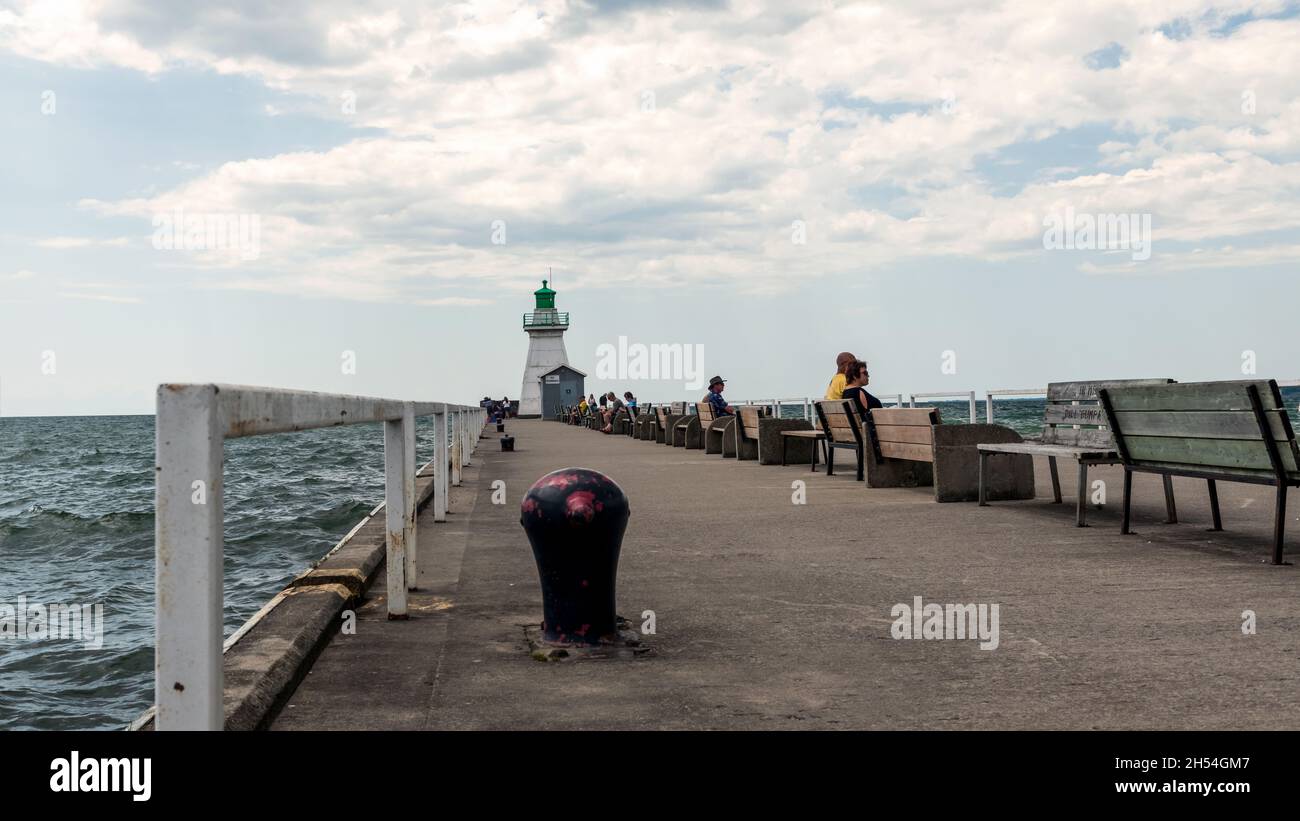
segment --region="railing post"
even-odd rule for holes
[[[163,386],[158,388],[156,409],[155,572],[155,675],[156,729],[161,730],[220,730],[224,726],[222,653],[223,633],[223,428],[215,385]]]
[[[405,531],[406,559],[404,575],[407,590],[416,590],[418,586],[418,548],[416,482],[417,467],[415,402],[405,402],[402,423],[404,438],[404,484],[406,507],[406,526]]]
[[[969,394],[969,420],[971,424],[976,424],[977,420],[977,409],[976,392],[972,389]]]
[[[472,453],[477,440],[478,432],[482,429],[474,430],[474,421],[477,417],[472,410],[465,411],[465,421],[463,435],[465,444],[463,452],[465,465],[470,465],[472,461]]]
[[[450,479],[452,486],[461,486],[461,469],[463,465],[462,453],[463,445],[463,437],[461,433],[461,413],[457,411],[450,411],[452,419],[451,457],[450,462],[451,468]]]
[[[986,423],[992,424],[994,419],[994,401],[993,394],[990,392],[986,394],[986,406],[985,410],[986,416]]]
[[[387,595],[387,615],[390,620],[407,618],[406,554],[409,547],[406,542],[408,513],[406,481],[413,481],[413,476],[407,477],[406,470],[404,419],[384,421],[385,439],[386,567]]]
[[[448,508],[449,466],[448,440],[449,436],[448,413],[444,405],[444,410],[434,415],[435,454],[434,459],[435,468],[434,507],[434,522],[446,522]]]

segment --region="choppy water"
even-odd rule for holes
[[[68,639],[25,641],[0,638],[0,729],[121,728],[152,703],[154,580],[154,417],[0,418],[0,603],[13,605],[24,595],[28,603],[103,604],[104,646],[95,650]],[[383,428],[376,424],[234,440],[226,444],[225,491],[225,628],[228,636],[298,573],[318,559],[383,498]],[[432,421],[420,420],[417,441],[421,463],[433,457]]]
[[[121,417],[0,418],[0,604],[14,604],[21,595],[30,603],[103,604],[105,627],[103,647],[91,650],[72,640],[18,641],[0,639],[0,728],[121,728],[152,702],[153,618],[153,416]],[[226,444],[225,499],[225,629],[230,634],[296,575],[327,551],[383,497],[382,428],[378,425],[359,426],[235,440]],[[998,400],[994,420],[1028,435],[1041,430],[1042,399]],[[968,421],[967,402],[936,402],[946,423]],[[432,456],[432,422],[421,420],[417,437],[421,464]],[[1299,387],[1282,391],[1294,421],[1298,423]],[[782,416],[802,415],[801,405],[783,407]],[[978,419],[983,422],[984,404],[978,403]]]

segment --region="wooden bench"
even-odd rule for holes
[[[611,419],[611,434],[616,435],[627,435],[631,425],[631,417],[629,412],[626,407],[620,407],[614,414]]]
[[[704,449],[704,433],[715,418],[712,405],[708,402],[696,402],[696,413],[685,415],[674,425],[673,438],[673,446],[691,449]]]
[[[974,501],[980,497],[978,443],[1018,443],[1024,440],[1013,429],[993,424],[942,424],[936,408],[875,408],[868,412],[863,430],[871,458],[866,460],[866,482],[869,487],[910,487],[932,485],[937,502]],[[1035,496],[1032,456],[1011,454],[986,481],[986,495],[994,498],[1025,499]]]
[[[1300,485],[1300,451],[1276,381],[1243,380],[1239,381],[1170,384],[1144,387],[1103,388],[1098,394],[1124,469],[1124,497],[1121,533],[1129,534],[1133,472],[1159,473],[1168,485],[1172,475],[1206,479],[1214,530],[1222,530],[1216,484],[1218,480],[1271,485],[1276,488],[1272,564],[1282,564],[1287,487]]]
[[[735,445],[735,456],[738,461],[747,460],[757,460],[759,456],[759,421],[763,415],[760,406],[743,405],[736,408],[736,421],[732,428]]]
[[[1135,379],[1129,380],[1074,381],[1052,383],[1048,386],[1042,435],[1038,442],[1005,443],[979,443],[981,487],[986,481],[988,457],[993,454],[1039,455],[1047,457],[1051,477],[1054,503],[1062,503],[1057,461],[1058,457],[1077,461],[1077,498],[1076,525],[1085,528],[1088,493],[1088,468],[1093,465],[1115,464],[1121,461],[1115,449],[1114,441],[1098,398],[1098,391],[1106,388],[1153,386],[1171,384],[1171,379]],[[1176,521],[1172,484],[1166,476],[1165,486],[1168,521]],[[980,496],[980,505],[987,506],[987,491]]]
[[[686,402],[673,402],[667,407],[661,407],[657,409],[657,424],[655,442],[672,446],[672,434],[677,423],[685,413]]]
[[[656,423],[655,410],[653,406],[648,404],[638,406],[638,413],[634,421],[634,436],[638,439],[645,440],[654,438],[654,431]]]
[[[789,430],[811,430],[811,425],[806,419],[784,419],[770,416],[766,406],[743,405],[736,408],[737,413],[734,422],[730,427],[735,457],[739,460],[756,460],[762,465],[781,465],[781,447],[787,441],[781,434]],[[730,455],[724,445],[723,456]]]
[[[822,430],[785,430],[780,432],[781,440],[780,450],[782,467],[787,465],[789,445],[793,442],[808,442],[810,469],[816,471],[818,448],[819,444],[824,448],[824,442],[827,434]]]
[[[827,476],[834,475],[834,455],[836,449],[846,448],[854,451],[857,462],[856,479],[861,482],[864,478],[865,447],[866,441],[857,411],[851,406],[849,401],[839,400],[823,400],[816,403],[817,414],[825,437],[827,472]],[[813,466],[815,470],[815,448]]]

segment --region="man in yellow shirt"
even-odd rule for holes
[[[824,396],[825,400],[837,400],[842,399],[847,382],[845,374],[846,368],[854,363],[858,359],[854,354],[847,352],[841,352],[836,359],[837,372],[831,381]]]

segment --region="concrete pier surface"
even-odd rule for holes
[[[1160,477],[1135,475],[1134,536],[1119,535],[1122,469],[1102,466],[1089,475],[1106,483],[1107,505],[1089,512],[1090,528],[1074,527],[1072,464],[1061,467],[1064,504],[1051,504],[1047,462],[1034,463],[1039,499],[980,507],[973,503],[935,503],[930,489],[868,489],[848,470],[831,478],[802,466],[762,466],[540,420],[510,420],[516,451],[500,453],[494,432],[481,442],[443,525],[426,513],[419,524],[420,591],[411,594],[411,620],[385,621],[382,584],[372,586],[359,609],[355,635],[336,634],[273,724],[272,729],[1256,729],[1299,728],[1300,576],[1296,567],[1267,565],[1273,514],[1273,488],[1219,483],[1225,533],[1212,533],[1204,482],[1175,478],[1179,524],[1165,524]],[[628,494],[631,512],[620,563],[617,610],[637,627],[654,610],[656,634],[643,637],[652,654],[634,659],[533,660],[524,629],[541,621],[541,601],[535,563],[519,519],[519,499],[536,479],[555,468],[584,466],[609,474]],[[891,637],[892,609],[920,597],[926,603],[999,605],[999,645],[984,651],[977,640],[901,640]],[[1300,552],[1299,503],[1290,505],[1287,559]],[[806,481],[806,504],[792,504],[793,481]],[[505,481],[506,505],[492,504],[493,481]],[[1243,610],[1255,613],[1255,635],[1243,634]]]

